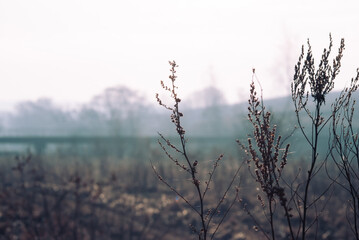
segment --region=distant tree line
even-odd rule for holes
[[[127,87],[122,86],[108,88],[100,94],[96,96],[89,102],[75,109],[66,109],[56,104],[50,99],[46,98],[35,101],[20,102],[13,113],[4,113],[1,117],[1,122],[0,135],[4,136],[15,135],[26,135],[47,136],[51,135],[80,136],[106,135],[115,136],[156,136],[158,128],[165,132],[170,132],[171,126],[167,121],[167,117],[160,108],[147,100],[138,92]],[[226,105],[226,101],[223,93],[218,89],[214,87],[209,87],[193,94],[188,101],[184,103],[186,112],[192,116],[191,120],[186,123],[195,135],[201,134],[205,136],[225,136],[233,133],[233,130],[238,127],[236,121],[230,121],[234,116],[237,120],[243,118],[241,115],[242,110],[235,106]]]
[[[163,109],[143,97],[141,93],[124,86],[119,86],[106,89],[87,103],[82,105],[75,109],[66,109],[56,104],[50,99],[40,99],[36,101],[28,101],[19,103],[14,112],[0,114],[0,136],[126,136],[137,137],[152,136],[156,137],[159,130],[165,134],[173,134],[173,127],[168,120],[168,117]],[[188,137],[236,138],[240,137],[247,138],[245,130],[248,126],[247,117],[247,103],[227,104],[224,93],[214,87],[208,87],[194,93],[183,102],[183,113],[189,117],[183,119],[183,124],[190,133]],[[292,134],[294,130],[295,120],[292,114],[293,108],[290,104],[290,96],[282,98],[267,100],[267,109],[273,111],[272,122],[277,124],[279,133],[283,136],[296,137],[296,133]],[[333,93],[327,98],[335,98],[337,93]],[[329,107],[323,111],[331,111]]]

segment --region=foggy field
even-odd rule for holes
[[[202,226],[197,213],[188,205],[187,200],[195,209],[199,209],[200,203],[193,188],[193,180],[186,169],[170,161],[169,156],[186,164],[180,153],[170,145],[180,147],[182,138],[174,135],[173,126],[160,124],[159,129],[170,134],[168,138],[162,135],[154,136],[127,136],[104,134],[96,136],[88,129],[87,134],[71,135],[65,132],[61,135],[37,135],[0,137],[4,156],[0,157],[0,239],[196,239],[198,233],[192,231]],[[246,104],[213,106],[183,110],[186,116],[192,120],[182,123],[189,128],[185,141],[189,158],[195,160],[199,168],[194,171],[201,186],[207,186],[208,173],[213,174],[204,204],[209,212],[215,210],[212,221],[208,228],[208,233],[216,232],[215,239],[270,239],[270,231],[268,205],[265,199],[265,186],[261,185],[255,172],[259,169],[246,146],[248,138],[255,139],[256,134],[243,109]],[[305,239],[353,239],[353,232],[349,229],[353,226],[351,194],[341,187],[346,185],[346,176],[329,157],[331,137],[329,125],[324,131],[318,144],[319,164],[307,194],[312,203],[306,217],[310,224]],[[293,206],[291,220],[292,226],[300,230],[302,216],[295,213],[302,211],[304,186],[311,161],[311,151],[296,125],[292,111],[279,105],[284,99],[266,100],[266,106],[273,111],[270,121],[271,126],[277,125],[275,136],[284,136],[279,150],[278,169],[284,168],[280,178],[289,206]],[[271,200],[274,207],[272,221],[277,239],[290,239],[286,216],[279,198]],[[129,129],[124,123],[132,123],[126,119],[114,118],[103,119],[102,125],[109,128],[117,125],[119,129]],[[29,108],[26,113],[30,130],[37,128],[30,125],[32,119],[40,119],[42,115],[33,110],[42,108]],[[162,113],[156,116],[157,122],[165,122],[169,117]],[[288,143],[292,144],[287,157],[282,156]],[[118,107],[116,116],[129,116]],[[310,129],[310,122],[303,122],[303,129]],[[23,112],[12,116],[20,121]],[[324,107],[323,114],[330,115],[330,109]],[[49,133],[56,133],[57,128],[48,128]],[[44,108],[47,112],[55,112],[60,110]],[[258,157],[264,157],[257,145]],[[233,182],[223,198],[233,176]],[[329,95],[327,100],[336,101]],[[265,127],[268,122],[264,121],[261,126]],[[141,114],[134,111],[132,116]],[[357,128],[357,123],[353,122],[353,127]],[[56,121],[51,118],[43,121]],[[68,119],[77,120],[69,115]]]
[[[118,1],[74,0],[0,1],[0,240],[293,240],[359,240],[359,117],[357,104],[359,83],[359,0],[340,1],[277,1],[154,0]]]
[[[183,110],[178,107],[182,101],[177,95],[175,62],[170,62],[172,88],[161,82],[162,88],[170,92],[169,104],[162,102],[160,94],[156,95],[157,101],[166,111],[158,111],[132,91],[122,87],[109,89],[94,99],[90,105],[85,105],[75,111],[65,111],[46,100],[21,104],[15,113],[5,115],[2,132],[7,134],[0,139],[0,239],[197,239],[201,240],[214,239],[232,240],[255,239],[358,239],[358,186],[359,149],[357,133],[358,124],[354,119],[358,117],[354,107],[359,78],[359,71],[348,88],[340,92],[331,92],[317,85],[329,86],[331,82],[310,82],[312,94],[308,95],[302,90],[307,83],[301,75],[299,62],[292,87],[292,97],[264,100],[256,90],[260,84],[254,69],[248,103],[229,105],[219,101],[222,92],[214,88],[203,90],[209,101],[204,105],[190,108],[185,101]],[[159,129],[156,137],[153,128]]]

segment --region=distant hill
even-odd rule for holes
[[[0,135],[4,136],[19,135],[74,136],[72,135],[86,136],[97,135],[142,136],[156,136],[158,131],[170,135],[175,135],[174,127],[170,120],[170,112],[158,106],[149,105],[137,108],[126,114],[121,112],[121,105],[117,106],[112,116],[98,110],[89,108],[84,108],[76,111],[64,110],[47,101],[30,103],[26,105],[16,113],[12,112],[0,112]],[[210,106],[198,108],[185,108],[180,110],[184,112],[183,125],[189,135],[201,137],[231,137],[246,136],[248,130],[247,111],[248,104],[246,101],[238,104],[216,104],[215,102]],[[296,122],[293,103],[290,96],[263,100],[267,110],[271,111],[273,116],[273,121],[277,124],[280,131],[284,131],[294,126]],[[327,104],[323,108],[324,114],[330,114],[330,104],[339,94],[339,92],[335,92],[328,95],[326,100]],[[311,106],[313,103],[310,99],[307,106]],[[359,93],[355,93],[354,97],[357,98]]]

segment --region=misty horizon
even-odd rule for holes
[[[167,80],[168,70],[167,60],[176,60],[179,65],[178,76],[181,96],[185,99],[193,92],[209,87],[215,87],[221,89],[229,103],[245,101],[251,79],[252,68],[256,68],[257,74],[262,82],[266,98],[289,95],[289,83],[302,46],[309,38],[312,44],[314,56],[320,56],[322,47],[328,47],[329,33],[333,36],[333,54],[336,50],[341,37],[345,38],[346,45],[340,77],[343,84],[354,76],[359,56],[359,35],[356,27],[359,20],[356,10],[358,5],[356,1],[347,1],[339,5],[335,1],[319,2],[306,1],[299,3],[290,3],[286,1],[266,2],[268,1],[248,2],[230,1],[219,5],[214,1],[185,1],[177,2],[157,0],[153,2],[144,1],[128,2],[109,1],[105,4],[99,4],[95,1],[73,4],[71,0],[58,3],[44,1],[35,1],[31,2],[22,1],[5,1],[0,4],[0,77],[3,84],[0,90],[0,107],[22,101],[34,101],[40,98],[51,98],[54,102],[69,106],[90,101],[93,97],[109,87],[123,85],[143,93],[150,102],[159,88],[159,80]]]

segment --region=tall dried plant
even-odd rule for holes
[[[332,120],[330,144],[331,150],[331,156],[339,172],[339,176],[328,176],[330,177],[349,194],[350,198],[347,202],[348,206],[348,210],[347,217],[349,225],[356,239],[359,240],[359,142],[357,125],[355,126],[355,120],[354,116],[356,99],[353,99],[353,93],[358,89],[359,75],[359,70],[358,68],[356,77],[351,80],[349,87],[346,87],[332,105]]]
[[[302,46],[302,52],[296,65],[294,77],[291,87],[292,99],[294,104],[297,121],[300,129],[311,150],[311,158],[307,171],[308,175],[305,177],[303,195],[296,191],[296,208],[300,212],[301,230],[301,239],[306,239],[307,232],[318,220],[318,216],[311,222],[308,223],[308,211],[313,210],[314,212],[315,203],[323,196],[330,186],[324,188],[323,192],[319,193],[318,196],[309,196],[311,184],[315,177],[322,168],[323,162],[319,163],[319,139],[323,130],[332,117],[332,115],[326,116],[322,113],[322,109],[326,102],[326,96],[333,90],[336,77],[340,71],[342,57],[345,46],[343,38],[341,41],[337,56],[333,60],[330,66],[329,59],[333,44],[331,34],[330,39],[329,48],[324,50],[322,54],[318,69],[316,69],[309,39],[307,43],[308,47],[307,53],[304,52],[304,46]],[[309,120],[311,127],[308,129],[305,128],[303,122]],[[310,98],[314,103],[314,110],[308,103]],[[321,159],[327,159],[325,157]]]
[[[278,217],[276,213],[278,203],[283,209],[289,231],[289,236],[294,240],[294,232],[292,226],[291,215],[291,208],[288,201],[285,190],[285,186],[281,180],[282,173],[287,163],[287,159],[289,148],[289,144],[283,149],[280,148],[281,142],[281,136],[277,136],[276,131],[276,125],[271,125],[271,113],[265,109],[261,92],[260,99],[258,98],[254,81],[256,77],[254,68],[253,70],[253,77],[250,86],[250,96],[248,101],[249,105],[248,110],[248,118],[253,128],[253,132],[248,139],[248,146],[244,145],[238,139],[237,141],[244,150],[248,156],[247,162],[249,171],[260,187],[261,191],[264,195],[258,194],[257,198],[263,210],[263,213],[269,224],[270,228],[270,234],[268,234],[264,227],[259,226],[263,233],[267,239],[276,239],[277,227],[275,223],[275,218]],[[249,209],[244,209],[252,216]]]
[[[180,141],[179,147],[174,144],[167,138],[161,134],[159,134],[160,138],[158,142],[161,148],[169,160],[171,160],[178,168],[180,174],[190,175],[193,192],[196,197],[195,199],[191,199],[174,186],[164,177],[157,171],[155,166],[151,162],[152,168],[159,180],[163,183],[189,206],[190,209],[199,217],[200,223],[200,227],[196,226],[190,226],[193,231],[198,237],[199,240],[213,239],[224,219],[230,211],[238,194],[238,187],[236,187],[235,193],[236,195],[226,207],[224,203],[229,192],[238,175],[240,169],[239,167],[231,179],[217,203],[212,208],[207,198],[210,187],[214,179],[213,177],[220,162],[223,158],[223,153],[214,161],[206,179],[202,181],[199,170],[203,170],[200,162],[191,159],[187,151],[187,140],[185,136],[185,131],[181,123],[181,121],[183,114],[179,109],[179,104],[181,100],[178,96],[177,91],[176,78],[177,80],[176,69],[178,66],[175,61],[169,61],[171,75],[169,76],[170,82],[170,86],[168,86],[161,80],[161,85],[164,90],[169,93],[174,102],[172,106],[168,106],[160,99],[159,94],[156,94],[156,98],[159,105],[171,112],[170,118],[175,127],[178,136]],[[218,214],[221,207],[225,208],[220,212],[224,212],[215,223],[214,219]],[[171,151],[180,155],[183,159],[177,159]]]

